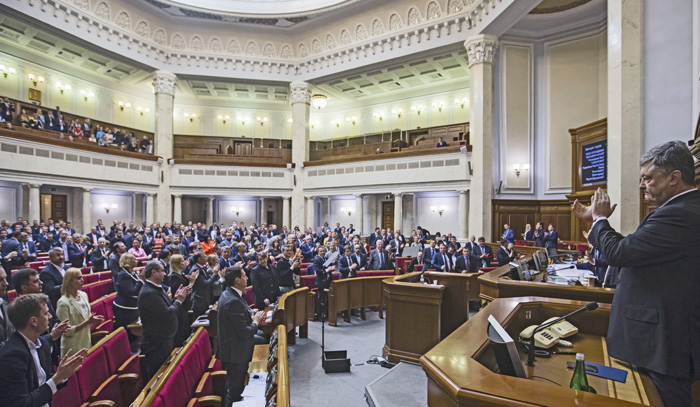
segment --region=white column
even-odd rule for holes
[[[411,230],[415,229],[415,194],[404,194],[409,196],[405,201],[404,216],[404,222],[403,226],[405,230],[402,230],[403,234],[406,236],[410,235]]]
[[[398,229],[403,230],[403,193],[395,193],[394,218],[394,222],[393,229],[394,231]]]
[[[638,161],[643,152],[644,140],[644,113],[644,60],[643,56],[644,44],[644,2],[640,1],[608,0],[608,116],[607,128],[608,140],[608,192],[613,203],[618,203],[617,211],[610,219],[610,223],[616,230],[624,235],[634,232],[640,221],[639,167]]]
[[[174,141],[173,130],[174,97],[176,77],[172,72],[158,70],[153,81],[155,96],[156,115],[154,137],[154,155],[164,158],[164,163],[158,167],[161,174],[158,174],[162,181],[159,185],[157,196],[157,218],[161,223],[172,222],[173,210],[171,202],[170,181],[170,175],[173,167],[167,163],[173,156],[173,147]]]
[[[458,229],[457,227],[458,235],[458,239],[460,242],[464,242],[468,241],[468,211],[469,213],[467,190],[459,190],[458,211]]]
[[[263,196],[259,198],[260,202],[260,209],[259,214],[260,218],[258,224],[261,225],[267,222],[265,222],[266,214],[266,200]]]
[[[40,184],[29,184],[29,216],[27,220],[30,225],[32,224],[34,220],[39,220],[41,223],[40,215],[41,217],[40,210],[41,205],[40,198]]]
[[[155,194],[149,193],[146,196],[146,213],[145,218],[146,222],[149,227],[155,222],[154,206],[154,202]]]
[[[377,195],[368,195],[368,214],[364,230],[366,235],[369,235],[374,232],[374,228],[378,226],[377,219]]]
[[[363,204],[363,194],[356,194],[355,197],[356,204],[355,205],[355,214],[356,212],[354,226],[356,230],[355,233],[361,236],[363,232],[364,219],[363,218],[364,211]]]
[[[470,126],[472,150],[472,163],[474,167],[474,175],[471,180],[472,195],[470,200],[469,219],[469,225],[472,234],[485,237],[487,241],[491,241],[491,225],[492,221],[491,204],[493,193],[493,95],[493,60],[498,43],[498,39],[494,36],[488,35],[476,35],[469,38],[464,44],[467,51],[470,77]]]
[[[304,176],[303,162],[308,161],[309,157],[309,118],[311,94],[311,88],[309,84],[305,82],[292,82],[290,85],[292,109],[292,160],[295,165],[293,174],[295,178],[291,200],[291,221],[287,223],[290,229],[297,225],[304,227],[305,212],[304,210],[305,200],[303,192]]]
[[[206,218],[206,222],[207,226],[212,224],[214,219],[213,212],[214,207],[213,202],[214,204],[214,198],[213,196],[209,196],[208,198],[207,196],[207,205]]]
[[[294,229],[290,222],[290,199],[292,199],[288,196],[284,196],[286,197],[283,197],[282,212],[282,220],[283,218],[282,226],[287,226],[290,231]]]
[[[182,223],[182,196],[180,195],[173,195],[174,199],[173,208],[173,213],[174,211],[172,222]]]
[[[83,188],[82,197],[82,224],[81,229],[83,233],[89,233],[92,224],[91,219],[91,189],[87,188]]]
[[[306,222],[304,227],[310,227],[315,230],[315,198],[312,196],[307,196],[306,199]]]

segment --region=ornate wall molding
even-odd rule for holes
[[[493,63],[495,52],[498,46],[498,41],[497,37],[489,35],[479,35],[468,38],[465,42],[464,45],[467,51],[468,59],[468,63],[470,67],[477,63]]]
[[[309,84],[305,82],[295,81],[290,84],[291,96],[291,103],[305,103],[310,104],[311,96],[311,88]]]
[[[167,94],[173,96],[175,91],[176,77],[172,72],[160,71],[156,71],[156,75],[153,81],[154,88],[156,94],[160,93]]]

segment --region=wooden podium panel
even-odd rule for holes
[[[340,280],[333,280],[329,290],[329,304],[328,321],[330,326],[337,326],[337,314],[342,311],[348,311],[355,308],[360,308],[362,321],[366,319],[366,307],[375,306],[379,307],[379,316],[383,319],[382,302],[382,281],[392,277],[382,276],[371,276],[369,277],[358,277]],[[345,312],[344,320],[349,323],[350,319],[349,313]]]
[[[604,303],[595,311],[584,312],[566,319],[579,328],[579,333],[567,339],[575,346],[567,350],[585,353],[587,361],[629,370],[627,380],[623,384],[588,375],[589,382],[599,394],[577,391],[567,388],[574,371],[565,367],[567,361],[575,360],[574,355],[552,355],[550,359],[538,357],[534,367],[525,366],[525,372],[529,379],[512,377],[496,373],[498,369],[487,335],[488,317],[492,314],[515,340],[523,362],[528,358],[517,341],[518,333],[527,326],[540,323],[551,317],[564,315],[584,306],[586,302],[536,297],[496,299],[474,317],[425,354],[420,360],[428,378],[428,407],[457,406],[606,406],[661,406],[661,402],[651,380],[634,367],[612,359],[607,354],[604,337],[606,333],[610,315],[610,305]],[[539,378],[551,379],[556,384]]]
[[[567,299],[583,301],[595,301],[601,303],[612,303],[615,290],[610,288],[578,286],[556,284],[549,282],[542,282],[545,273],[541,273],[536,276],[535,281],[511,280],[509,265],[505,265],[483,274],[478,277],[479,281],[480,298],[488,302],[492,301],[497,298],[532,296]],[[531,256],[526,257],[529,261]]]

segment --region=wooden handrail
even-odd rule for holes
[[[178,158],[174,159],[175,164],[190,165],[224,166],[239,166],[256,167],[279,168],[286,168],[287,164],[285,163],[263,162],[256,162],[252,160],[260,160],[270,157],[245,157],[245,159],[240,159],[244,157],[236,157],[238,158],[216,159],[210,158],[204,159],[194,158]],[[251,159],[250,163],[247,159]]]
[[[455,153],[459,152],[462,146],[457,147],[451,147],[435,148],[415,150],[406,150],[398,152],[359,156],[339,158],[332,158],[328,159],[304,162],[304,166],[307,167],[346,163],[354,163],[360,161],[374,161],[398,158],[417,157],[421,156],[442,154]],[[468,144],[467,149],[468,153],[472,151],[472,146]]]
[[[287,333],[282,325],[277,327],[278,339],[278,355],[277,386],[276,402],[277,407],[290,407],[290,383],[289,372],[288,349],[287,350],[288,342]]]

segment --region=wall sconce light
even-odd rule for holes
[[[231,207],[231,212],[235,213],[237,217],[241,213],[243,213],[244,209],[245,208],[239,207]]]
[[[44,78],[43,76],[35,76],[35,75],[30,73],[29,75],[28,73],[28,78],[32,81],[34,86],[37,86],[38,83],[43,83],[45,79]]]
[[[320,124],[321,123],[317,120],[312,120],[309,122],[312,128],[316,127],[314,126],[319,126]]]
[[[67,84],[63,84],[60,82],[56,82],[56,86],[59,90],[61,94],[64,94],[64,91],[67,91],[71,90],[71,85]]]
[[[256,117],[256,119],[262,127],[266,122],[268,122],[268,118],[266,117]]]
[[[7,78],[9,73],[10,74],[12,75],[16,74],[16,69],[12,67],[7,67],[7,69],[4,65],[0,65],[0,72],[3,74],[4,78]]]
[[[380,119],[378,120],[382,121],[384,114],[383,112],[374,112],[373,115],[374,117]]]
[[[220,120],[224,123],[222,124],[226,124],[226,121],[231,119],[229,115],[218,115],[218,120]]]
[[[190,122],[193,122],[194,119],[197,119],[197,115],[194,113],[189,113],[185,112],[184,115],[184,117],[189,119]]]
[[[440,113],[445,105],[446,104],[442,101],[438,102],[434,102],[432,103],[432,107],[439,110]]]
[[[320,110],[321,109],[325,107],[327,103],[327,96],[320,94],[316,94],[312,96],[312,102],[313,106]]]
[[[149,108],[145,108],[145,109],[138,105],[137,110],[142,117],[144,114],[145,113],[149,113],[150,111],[150,109]]]
[[[237,120],[241,122],[241,125],[245,125],[245,122],[249,120],[249,117],[243,117],[239,116],[238,115]]]
[[[103,203],[102,206],[105,210],[108,215],[110,210],[110,205],[107,203]],[[111,209],[116,209],[118,208],[118,204],[114,203],[116,204],[111,204]]]
[[[346,120],[346,122],[351,122],[353,126],[356,124],[357,119],[354,115],[353,117],[348,117],[344,120]]]
[[[287,123],[291,124],[293,123],[293,119],[292,118],[288,118],[287,121]]]
[[[131,107],[131,104],[128,102],[126,102],[126,103],[120,100],[119,102],[118,100],[118,104],[119,106],[121,111],[125,111],[124,110],[126,107],[127,109]]]
[[[431,206],[431,211],[434,212],[438,212],[440,217],[441,216],[442,216],[446,208],[445,205],[441,205],[439,208],[436,206]]]
[[[465,104],[468,102],[468,98],[465,97],[460,100],[459,98],[455,98],[454,101],[455,104],[460,106],[461,109],[464,109]]]
[[[420,115],[422,110],[423,106],[419,104],[420,105],[414,106],[412,106],[411,109],[413,112],[418,114],[419,115]]]
[[[350,207],[341,207],[340,209],[342,213],[347,213],[349,217],[350,215],[351,217],[352,208]]]
[[[514,164],[513,167],[517,177],[519,177],[521,172],[521,168],[519,164]],[[530,165],[528,164],[523,164],[522,169],[525,171],[529,171]]]
[[[95,94],[91,91],[87,91],[86,89],[82,89],[81,92],[84,98],[84,101],[87,102],[88,100],[88,98],[94,98]]]
[[[399,109],[393,109],[392,111],[392,115],[394,115],[398,117],[400,119],[403,112],[403,111],[400,107]]]
[[[336,127],[339,127],[340,125],[340,120],[331,120],[331,125],[336,125]]]

